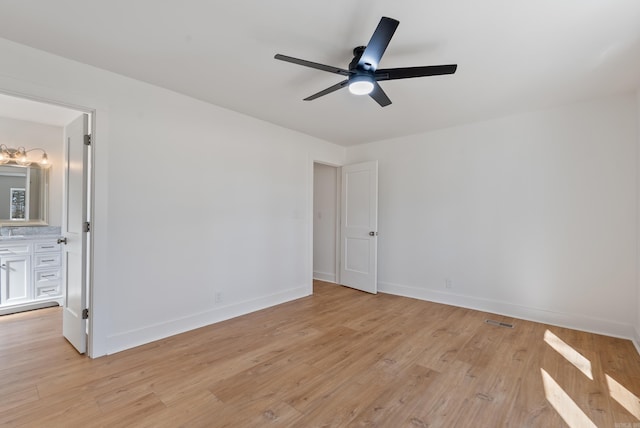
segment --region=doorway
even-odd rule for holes
[[[368,161],[343,166],[338,168],[319,163],[313,164],[313,279],[336,283],[373,294],[377,294],[378,192],[378,161]]]
[[[313,212],[313,279],[335,283],[339,283],[339,255],[340,193],[340,168],[319,163],[314,163]]]
[[[68,146],[70,125],[81,118],[85,125],[79,143],[80,150],[91,156],[90,143],[83,135],[91,135],[91,124],[95,117],[93,112],[81,110],[0,93],[0,143],[11,148],[22,148],[25,152],[44,153],[42,159],[47,159],[47,166],[39,159],[29,157],[26,167],[30,169],[46,168],[47,180],[40,186],[42,197],[39,207],[40,216],[24,218],[20,221],[0,220],[5,233],[24,234],[25,286],[27,303],[25,309],[31,304],[35,307],[41,306],[49,300],[63,307],[63,314],[67,314],[71,294],[76,301],[80,295],[82,308],[89,308],[89,294],[91,258],[90,253],[85,253],[75,265],[69,263],[71,253],[67,251],[68,243],[76,245],[81,240],[81,247],[86,250],[89,246],[88,234],[79,239],[69,234],[69,220],[82,219],[83,223],[89,220],[91,193],[91,184],[86,181],[91,175],[92,157],[87,157],[85,161],[70,157],[71,151]],[[84,311],[80,310],[81,323],[75,323],[81,327],[80,344],[70,341],[80,353],[85,353],[90,331]],[[69,321],[63,321],[64,336],[69,339],[67,332],[70,326]],[[13,157],[6,165],[24,166]],[[45,246],[37,241],[45,237],[52,241]],[[44,248],[51,248],[45,259],[41,254]],[[81,175],[79,185],[77,177],[78,167]],[[53,253],[55,248],[61,249],[60,253]],[[70,284],[74,284],[76,288],[70,291]],[[50,263],[44,266],[45,261]]]

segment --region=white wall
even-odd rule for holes
[[[337,168],[331,166],[315,163],[314,168],[314,217],[313,254],[313,274],[315,279],[336,282],[336,235],[337,213]]]
[[[94,356],[110,353],[312,293],[312,181],[314,160],[336,164],[344,162],[344,148],[143,83],[0,39],[0,91],[53,100],[81,109],[85,107],[95,109],[95,202],[92,232],[94,254],[92,323],[93,335],[92,352]]]
[[[640,89],[637,92],[637,137],[637,163],[638,167],[637,176],[638,181],[637,184],[638,196],[637,194],[638,206],[637,208],[638,212],[638,224],[637,231],[638,235],[637,260],[636,259],[637,267],[637,302],[636,315],[635,336],[634,340],[636,348],[640,354]]]
[[[92,327],[93,333],[92,353],[99,356],[311,293],[313,214],[313,161],[344,164],[346,149],[181,95],[0,39],[0,91],[61,102],[71,107],[95,109],[95,200],[92,235],[94,244]],[[640,303],[638,299],[636,237],[637,212],[636,157],[638,113],[636,94],[632,94],[357,147],[347,150],[348,161],[380,160],[379,290],[493,311],[631,338]],[[452,279],[453,288],[444,289],[444,278]]]
[[[24,146],[28,150],[34,148],[42,148],[47,152],[51,165],[49,172],[50,187],[49,192],[49,225],[54,226],[61,226],[62,196],[63,162],[62,156],[63,148],[63,128],[55,126],[4,117],[0,117],[0,144],[5,144],[10,147]],[[41,152],[33,152],[34,159],[39,159]]]
[[[379,159],[379,291],[404,295],[489,311],[628,338],[632,337],[637,310],[636,256],[636,185],[637,105],[634,93],[581,104],[510,117],[350,148],[347,152],[348,163]],[[445,288],[445,278],[451,279],[452,288]]]

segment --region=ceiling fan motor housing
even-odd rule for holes
[[[357,71],[359,61],[366,48],[366,46],[358,46],[353,49],[353,53],[354,57],[350,63],[349,66],[349,71]],[[372,64],[368,64],[370,69],[371,65]]]

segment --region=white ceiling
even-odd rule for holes
[[[288,0],[241,0],[231,1],[183,0],[179,2],[150,0],[26,0],[5,2],[0,6],[0,37],[158,85],[227,108],[339,144],[348,145],[379,140],[622,92],[640,88],[640,0],[540,0],[534,1],[492,0],[397,0],[310,1]],[[355,46],[367,43],[381,16],[396,18],[401,22],[379,67],[383,68],[458,63],[457,74],[380,83],[394,104],[381,109],[370,97],[356,97],[342,90],[308,103],[301,99],[342,80],[339,76],[272,59],[278,53],[345,68]]]

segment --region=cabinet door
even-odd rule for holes
[[[8,256],[0,258],[0,270],[1,274],[0,281],[0,304],[5,305],[21,303],[31,300],[31,277],[30,256]]]

